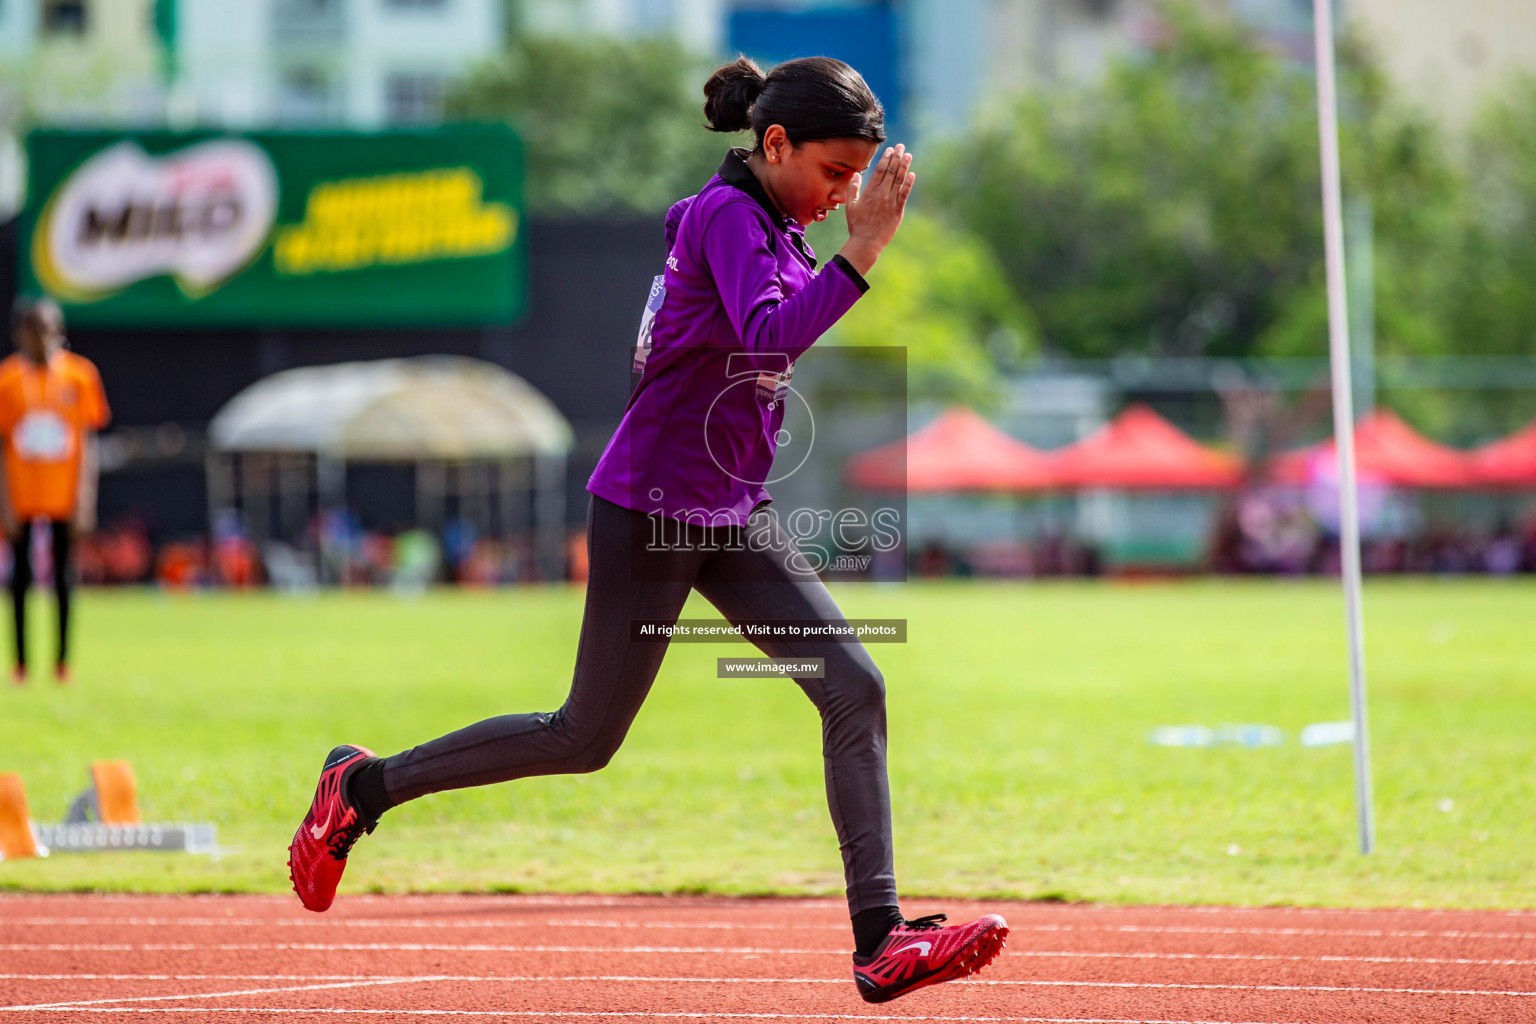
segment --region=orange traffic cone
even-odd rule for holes
[[[94,762],[91,767],[91,774],[95,790],[100,823],[110,825],[141,825],[142,821],[136,793],[136,781],[130,764],[127,760]]]
[[[32,858],[45,855],[45,851],[38,846],[33,832],[24,788],[20,775],[15,773],[0,773],[0,858],[7,859]]]

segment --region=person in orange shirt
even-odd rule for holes
[[[87,532],[95,528],[97,465],[94,434],[107,424],[110,415],[98,371],[91,361],[67,351],[62,312],[56,303],[45,299],[19,301],[12,316],[12,333],[18,352],[0,362],[0,433],[4,440],[4,500],[0,502],[0,518],[12,546],[13,564],[10,587],[13,605],[15,654],[14,682],[21,686],[26,680],[25,598],[33,578],[31,555],[34,524],[45,519],[50,525],[58,622],[56,677],[60,683],[68,682],[68,628],[72,573],[72,540],[76,531]]]

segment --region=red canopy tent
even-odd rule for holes
[[[1048,457],[1036,449],[1007,435],[971,410],[957,405],[908,437],[853,456],[845,466],[845,477],[852,486],[870,490],[907,490],[913,492],[970,491],[1016,492],[1048,489],[1054,482]]]
[[[1392,412],[1379,408],[1360,421],[1355,430],[1355,448],[1359,475],[1362,480],[1403,487],[1448,489],[1474,486],[1478,481],[1477,471],[1469,454],[1425,438]],[[1279,454],[1269,464],[1271,479],[1278,483],[1299,484],[1337,480],[1337,470],[1334,443],[1331,439],[1308,447]]]
[[[1057,477],[1064,485],[1087,488],[1154,490],[1211,489],[1236,487],[1243,477],[1241,459],[1198,443],[1147,406],[1137,404],[1127,408],[1111,422],[1077,442],[1051,453]]]
[[[1475,473],[1481,484],[1497,487],[1536,487],[1536,420],[1523,429],[1501,440],[1493,442],[1473,452],[1471,456]]]

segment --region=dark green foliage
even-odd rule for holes
[[[728,146],[744,140],[710,133],[703,126],[701,86],[713,65],[664,38],[630,40],[525,37],[513,40],[497,60],[471,73],[448,97],[448,115],[463,120],[508,121],[518,128],[526,144],[528,210],[538,213],[655,212],[698,190],[711,175]]]
[[[1327,351],[1315,90],[1311,70],[1270,54],[1236,25],[1182,11],[1174,14],[1171,33],[1160,48],[1114,66],[1099,85],[1022,95],[945,153],[934,190],[960,223],[989,240],[1021,297],[1038,313],[1047,347],[1076,356],[1107,356],[1125,352],[1186,356],[1313,355]],[[1372,205],[1376,235],[1378,343],[1385,351],[1435,350],[1438,290],[1426,249],[1444,243],[1451,223],[1457,181],[1437,128],[1425,116],[1394,103],[1381,75],[1357,46],[1342,48],[1346,192]]]
[[[1536,214],[1536,78],[1527,77],[1489,104],[1472,129],[1468,150],[1468,188],[1463,205],[1460,244],[1446,268],[1454,271],[1449,291],[1449,318],[1455,334],[1482,353],[1536,355]]]

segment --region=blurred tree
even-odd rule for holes
[[[1417,284],[1436,298],[1441,315],[1433,322],[1446,341],[1446,350],[1457,355],[1536,356],[1536,194],[1536,76],[1513,80],[1507,90],[1490,96],[1473,125],[1465,146],[1465,184],[1456,202],[1454,237],[1442,248],[1419,254]],[[1536,412],[1536,396],[1527,389],[1509,387],[1479,390],[1430,391],[1401,388],[1389,393],[1388,400],[1438,436],[1462,441],[1487,440],[1528,423]]]
[[[526,145],[526,197],[529,210],[537,213],[658,212],[684,196],[697,192],[713,173],[728,146],[742,140],[712,133],[704,127],[702,85],[713,66],[667,38],[626,39],[520,37],[510,42],[502,56],[471,73],[447,98],[448,115],[463,120],[509,121],[517,127]]]
[[[1028,308],[1018,299],[988,246],[974,235],[952,228],[933,216],[912,209],[871,275],[872,289],[832,330],[834,343],[858,346],[896,346],[905,347],[910,397],[985,406],[991,404],[1003,368],[1035,350],[1036,326]],[[811,234],[817,251],[830,255],[846,240],[846,228],[839,216]]]
[[[1449,316],[1452,329],[1467,349],[1496,354],[1536,355],[1536,198],[1536,76],[1518,79],[1508,91],[1492,98],[1476,120],[1469,141],[1469,184],[1461,210],[1460,248],[1437,271],[1450,274]]]
[[[513,40],[500,58],[472,73],[448,98],[449,115],[462,119],[509,121],[518,128],[526,144],[528,209],[534,212],[590,215],[611,212],[661,213],[678,199],[698,191],[714,172],[729,145],[745,144],[749,136],[722,136],[703,128],[702,85],[714,67],[667,39],[619,40],[527,37]],[[1010,287],[990,249],[976,237],[914,212],[881,260],[870,293],[837,328],[838,341],[856,345],[906,347],[909,384],[913,395],[986,404],[999,377],[998,366],[1033,349],[1035,330],[1032,316]],[[812,228],[813,245],[826,257],[837,251],[847,236],[841,216]]]
[[[960,223],[989,241],[1015,290],[1039,316],[1044,344],[1065,354],[1102,357],[1123,353],[1224,356],[1324,354],[1327,347],[1315,98],[1312,71],[1265,51],[1241,26],[1180,6],[1169,11],[1169,34],[1151,51],[1115,65],[1098,86],[1021,95],[940,157],[935,192]],[[1448,241],[1458,182],[1431,121],[1393,101],[1383,78],[1361,46],[1342,46],[1346,193],[1371,202],[1375,231],[1377,348],[1384,351],[1438,352],[1446,347],[1436,266],[1423,256]]]

